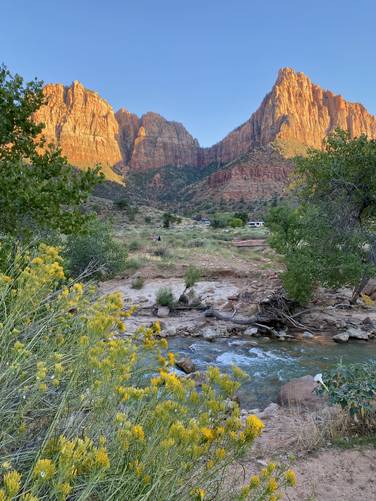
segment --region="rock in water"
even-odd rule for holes
[[[322,397],[318,396],[315,391],[319,384],[314,381],[314,376],[308,375],[299,378],[293,379],[281,387],[278,398],[278,404],[285,406],[292,406],[315,409],[314,408],[322,407],[323,403]]]
[[[366,332],[360,329],[354,328],[349,328],[346,333],[348,334],[350,338],[361,340],[366,340],[367,342],[369,338],[369,334]]]
[[[244,331],[244,335],[247,336],[255,336],[259,335],[258,332],[258,328],[256,327],[249,327]]]
[[[187,374],[189,374],[197,371],[197,369],[193,361],[188,357],[184,357],[176,361],[176,366],[180,369]]]
[[[345,333],[340,333],[333,336],[332,339],[337,343],[347,343],[349,339],[349,334],[344,332]]]

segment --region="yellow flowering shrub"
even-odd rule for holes
[[[171,370],[175,363],[175,355],[168,351],[168,343],[159,337],[160,323],[140,329],[134,337],[124,335],[126,319],[134,313],[134,309],[125,309],[120,293],[100,297],[95,289],[80,283],[70,283],[65,277],[58,249],[42,244],[38,254],[27,259],[16,256],[17,264],[0,275],[0,400],[2,404],[0,411],[0,500],[20,499],[31,501],[39,499],[92,499],[163,500],[214,499],[222,482],[224,469],[242,454],[262,431],[264,424],[255,416],[249,416],[243,423],[237,403],[227,404],[237,391],[244,374],[234,368],[233,378],[211,367],[200,390],[192,379],[179,376]],[[222,491],[221,499],[275,499],[283,486],[295,484],[295,474],[291,470],[276,474],[277,469],[270,468],[251,479],[240,494]]]

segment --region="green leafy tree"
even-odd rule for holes
[[[297,208],[282,206],[271,209],[267,217],[267,225],[271,231],[270,244],[285,257],[286,271],[282,276],[285,287],[292,298],[305,302],[310,298],[315,287],[320,284],[327,287],[352,286],[354,290],[352,301],[356,301],[369,278],[376,275],[376,142],[363,135],[353,140],[345,131],[338,130],[327,138],[323,151],[310,149],[307,156],[296,159],[296,193],[299,203]]]
[[[171,224],[179,224],[182,222],[182,218],[167,212],[163,214],[162,219],[162,223],[164,228],[169,228]]]
[[[247,223],[248,219],[248,214],[245,212],[235,212],[233,217],[236,219],[240,219],[243,223],[244,226]]]
[[[243,220],[243,219],[235,217],[231,218],[229,223],[232,228],[236,228],[243,227],[245,224]]]
[[[26,84],[19,75],[12,75],[5,66],[0,66],[0,212],[0,232],[18,235],[28,233],[36,227],[47,227],[59,230],[67,234],[78,231],[82,228],[88,217],[80,211],[80,206],[92,190],[102,179],[98,168],[84,172],[76,171],[69,166],[58,149],[46,145],[42,134],[43,124],[36,124],[33,119],[34,114],[45,102],[42,90],[42,82],[35,80]]]

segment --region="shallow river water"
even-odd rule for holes
[[[183,338],[178,337],[169,339],[169,348],[176,353],[190,357],[199,369],[204,369],[209,365],[216,365],[224,371],[231,371],[231,366],[236,365],[249,374],[250,378],[242,387],[239,392],[242,407],[250,409],[255,408],[263,408],[271,402],[276,401],[279,390],[282,384],[293,378],[309,374],[315,375],[334,365],[341,360],[345,363],[363,361],[376,358],[376,342],[356,342],[340,345],[331,341],[320,343],[316,341],[296,342],[283,342],[273,341],[266,343],[259,341],[257,346],[253,346],[249,340],[229,338],[217,339],[213,342],[206,341],[201,339]]]

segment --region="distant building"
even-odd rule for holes
[[[247,224],[249,227],[254,228],[260,228],[264,226],[264,222],[262,221],[248,221]]]

